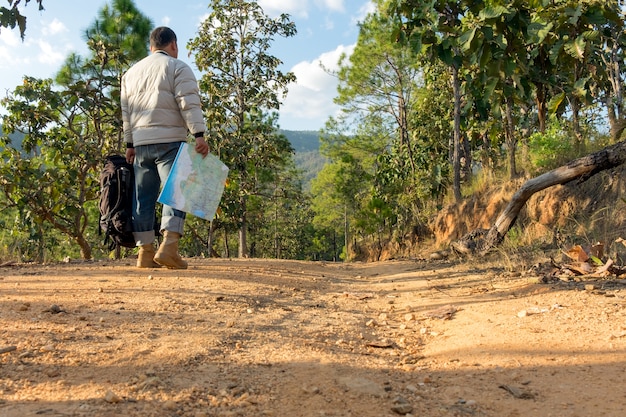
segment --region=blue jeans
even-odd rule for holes
[[[155,221],[156,205],[161,186],[168,176],[182,141],[162,144],[142,145],[135,148],[134,172],[135,176],[135,197],[133,205],[133,233],[138,246],[152,244],[155,239]],[[167,205],[163,205],[160,232],[165,230],[183,234],[185,212],[177,210]]]

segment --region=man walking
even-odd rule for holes
[[[150,55],[132,66],[123,76],[121,87],[121,102],[124,136],[127,147],[126,160],[134,165],[135,181],[135,199],[133,205],[133,232],[139,251],[137,266],[142,269],[163,266],[173,269],[186,269],[188,265],[178,254],[178,242],[183,233],[185,213],[166,205],[163,206],[160,228],[164,238],[156,254],[154,246],[155,236],[155,215],[156,205],[162,182],[166,180],[180,146],[190,133],[196,138],[195,151],[206,157],[210,149],[204,139],[206,128],[203,117],[197,80],[189,66],[178,58],[178,48],[176,34],[169,27],[157,27],[150,35]]]

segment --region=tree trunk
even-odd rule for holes
[[[92,252],[90,244],[89,244],[83,235],[78,235],[80,236],[75,236],[75,240],[78,244],[80,247],[81,258],[84,260],[90,260],[92,257]]]
[[[539,124],[539,131],[544,134],[546,129],[547,107],[545,92],[546,88],[544,84],[536,84],[536,97],[537,113]]]
[[[453,187],[455,199],[458,204],[462,199],[461,190],[461,175],[460,156],[461,152],[460,147],[461,146],[460,139],[460,125],[461,103],[460,81],[457,67],[453,65],[452,68],[453,75],[452,80],[453,84],[454,106],[454,112],[453,155]]]
[[[216,224],[216,220],[212,220],[209,224],[208,233],[207,244],[208,256],[209,258],[213,257],[214,234]]]
[[[610,129],[611,141],[614,143],[618,141],[621,137],[623,133],[626,128],[626,119],[618,117],[612,104],[607,106],[607,113]]]
[[[239,235],[238,258],[248,258],[247,237],[247,226],[246,202],[245,198],[241,196],[240,202],[242,213],[240,220]]]
[[[231,256],[229,244],[228,233],[227,228],[224,228],[224,244],[225,254],[226,258],[230,258]]]
[[[475,230],[471,232],[457,241],[451,243],[451,247],[456,251],[463,254],[477,253],[484,254],[502,242],[506,234],[514,224],[521,210],[527,201],[533,194],[555,185],[568,183],[576,179],[584,181],[599,172],[619,166],[626,162],[626,140],[599,151],[572,161],[566,165],[553,170],[525,182],[513,196],[510,202],[499,216],[493,226],[488,230],[483,229]]]
[[[572,97],[571,101],[572,123],[572,129],[574,133],[575,143],[575,149],[578,155],[585,153],[583,137],[581,130],[580,121],[580,102],[577,97]]]
[[[509,152],[509,175],[510,179],[514,179],[517,177],[516,158],[516,154],[517,142],[515,134],[515,129],[513,117],[513,100],[510,96],[506,98],[505,113],[505,139]]]
[[[351,260],[350,254],[349,235],[349,229],[348,214],[347,205],[344,205],[344,242],[346,253],[346,259],[344,260],[348,261]]]
[[[239,239],[238,254],[238,258],[248,258],[247,243],[247,223],[244,215],[242,219],[241,225],[239,229]]]
[[[467,133],[462,136],[462,150],[463,148],[462,158],[464,162],[462,166],[463,177],[466,181],[470,181],[472,173],[472,160],[471,147]]]

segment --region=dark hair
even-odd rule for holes
[[[161,49],[167,46],[173,41],[177,41],[177,37],[173,30],[167,27],[161,26],[163,27],[158,27],[153,30],[150,35],[150,46],[157,49]]]

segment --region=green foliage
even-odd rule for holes
[[[19,29],[20,35],[23,41],[25,35],[27,19],[24,15],[22,15],[18,7],[22,0],[8,0],[9,8],[0,5],[0,27],[15,29],[16,25]],[[43,10],[43,0],[35,0],[38,4],[39,11]],[[26,5],[32,0],[24,0],[24,4]]]
[[[368,17],[361,26],[359,41],[353,54],[348,58],[344,57],[337,75],[340,83],[336,102],[342,106],[342,113],[338,118],[330,119],[322,137],[322,154],[331,160],[312,185],[314,209],[316,213],[314,224],[332,226],[337,233],[366,237],[371,236],[378,241],[408,232],[426,219],[426,208],[430,199],[440,200],[445,192],[448,141],[451,118],[449,105],[451,98],[445,81],[433,88],[423,87],[425,70],[415,64],[422,63],[411,50],[394,43],[389,37],[390,20],[381,14]],[[449,79],[440,75],[432,79]]]
[[[36,253],[36,260],[46,260],[46,251],[57,257],[79,253],[84,260],[92,257],[92,244],[102,242],[94,233],[97,228],[99,216],[93,202],[97,197],[99,172],[105,155],[120,148],[119,85],[122,70],[130,64],[122,58],[127,54],[122,48],[130,47],[125,41],[117,44],[109,39],[106,32],[88,32],[88,44],[91,54],[87,59],[71,54],[57,77],[58,84],[54,85],[51,79],[42,80],[29,77],[1,102],[8,112],[3,118],[3,130],[6,135],[1,138],[0,188],[4,195],[4,208],[15,211],[20,223],[27,226],[28,234],[24,234],[24,226],[16,235],[27,236],[26,243],[22,240],[20,253]],[[115,1],[113,5],[126,8],[117,12],[137,14],[126,16],[135,23],[144,21],[130,1]],[[16,134],[24,135],[21,144],[13,144],[10,137]],[[123,26],[118,26],[116,34],[124,32]],[[66,245],[67,239],[77,246]],[[98,20],[94,27],[103,27]],[[149,32],[145,31],[144,46]],[[63,245],[62,251],[54,248]]]
[[[283,62],[268,53],[275,36],[291,37],[296,33],[295,26],[285,14],[273,19],[265,15],[262,9],[256,2],[241,0],[212,0],[210,6],[211,12],[200,26],[198,36],[189,42],[188,47],[195,55],[197,68],[204,73],[200,81],[200,86],[205,96],[205,113],[212,134],[209,139],[211,149],[230,167],[230,185],[225,192],[222,204],[222,211],[226,217],[223,221],[239,228],[239,256],[246,256],[248,251],[247,244],[249,205],[252,197],[259,198],[265,186],[275,180],[278,173],[290,160],[293,150],[287,140],[277,132],[276,113],[266,113],[278,109],[287,89],[287,85],[295,80],[293,73],[284,73],[278,68]]]
[[[128,68],[129,64],[139,60],[146,56],[148,52],[147,43],[153,24],[151,20],[140,12],[132,0],[111,0],[111,5],[105,4],[100,10],[98,16],[85,32],[85,37],[91,49],[97,53],[103,61],[115,60],[118,69]],[[118,70],[118,75],[122,74]]]
[[[541,173],[553,169],[562,165],[573,158],[573,148],[572,143],[559,121],[553,118],[548,128],[544,133],[538,132],[530,136],[529,141],[529,153],[531,164],[536,173]]]
[[[16,88],[13,95],[2,101],[9,113],[4,118],[4,130],[10,132],[19,131],[25,133],[21,151],[13,148],[8,140],[3,139],[2,163],[0,167],[1,186],[10,207],[15,207],[26,222],[30,218],[39,225],[46,223],[76,240],[80,244],[84,242],[84,233],[87,223],[83,206],[86,201],[95,198],[95,185],[90,173],[95,167],[97,159],[95,151],[100,150],[102,138],[94,134],[93,126],[84,115],[92,112],[95,104],[85,99],[68,100],[75,92],[53,90],[51,80],[41,80],[26,78],[23,85]],[[80,245],[85,258],[92,256],[89,245]],[[68,109],[64,103],[72,103]]]

